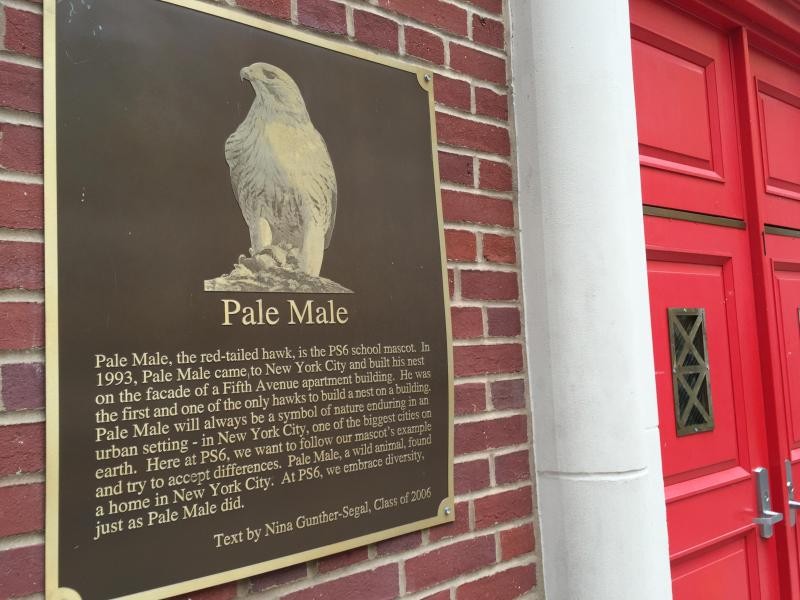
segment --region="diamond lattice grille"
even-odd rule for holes
[[[677,435],[686,435],[713,430],[714,426],[707,347],[705,310],[701,308],[668,308],[676,422]]]

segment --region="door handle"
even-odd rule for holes
[[[795,526],[797,517],[796,516],[796,512],[800,507],[800,501],[795,500],[792,470],[792,465],[791,461],[787,459],[785,463],[786,485],[788,493],[789,521],[790,526]]]
[[[756,478],[756,487],[758,498],[758,505],[759,513],[757,517],[753,519],[753,523],[759,526],[759,531],[762,538],[767,539],[773,535],[773,526],[783,520],[783,514],[771,510],[771,501],[769,489],[769,479],[768,470],[763,467],[757,467],[753,472]]]

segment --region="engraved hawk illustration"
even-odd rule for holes
[[[300,270],[314,277],[319,275],[325,250],[329,245],[335,222],[337,202],[337,182],[326,143],[312,122],[298,86],[288,74],[279,68],[266,63],[256,63],[240,70],[241,79],[249,81],[255,92],[255,98],[245,119],[227,140],[224,153],[230,169],[232,187],[249,230],[252,245],[251,250],[254,257],[274,245],[287,245],[297,249]]]

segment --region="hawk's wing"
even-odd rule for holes
[[[273,121],[260,128],[246,122],[228,139],[225,150],[235,194],[248,224],[260,216],[266,203],[270,203],[272,214],[282,222],[270,224],[277,230],[298,230],[304,214],[325,230],[325,248],[329,245],[334,226],[337,202],[337,182],[326,144],[310,122],[302,124]]]
[[[334,227],[337,205],[337,181],[328,150],[323,138],[309,121],[303,126],[272,123],[265,130],[270,145],[274,150],[280,178],[285,178],[286,183],[295,193],[300,205],[308,210],[316,224],[324,228],[325,234],[325,248],[329,246]]]
[[[315,129],[315,139],[313,143],[313,149],[309,149],[308,155],[309,159],[305,164],[304,170],[311,185],[309,190],[310,200],[319,212],[321,224],[327,224],[325,236],[325,249],[329,247],[334,228],[337,209],[337,181],[328,150],[324,140]]]
[[[263,138],[263,134],[248,118],[226,141],[225,154],[230,170],[232,187],[246,222],[251,225],[260,215],[264,204],[276,197],[282,197],[279,187],[284,187],[276,176],[276,166],[274,158]]]

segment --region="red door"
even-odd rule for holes
[[[754,521],[757,501],[753,469],[768,462],[761,404],[752,400],[761,397],[752,291],[742,284],[751,278],[746,232],[734,228],[648,216],[645,221],[657,389],[674,597],[679,600],[726,600],[776,598],[774,539],[762,539]]]
[[[776,469],[784,467],[775,486],[787,518],[778,531],[779,552],[785,589],[790,590],[791,598],[800,598],[800,544],[798,515],[789,505],[790,495],[800,499],[800,362],[800,71],[798,58],[765,51],[749,44],[744,78],[749,119],[753,125],[749,150],[751,195],[754,200],[753,210],[763,237],[763,252],[759,259],[764,301],[764,352],[769,358],[768,380],[774,414],[774,432],[771,436],[773,463]],[[797,490],[793,494],[787,486],[798,481]]]
[[[782,410],[776,417],[783,423],[779,456],[791,465],[790,470],[781,473],[781,481],[798,483],[792,497],[800,500],[800,416],[800,238],[780,235],[767,235],[766,242],[774,294],[773,317],[777,332],[776,373],[776,395]],[[786,586],[790,587],[793,598],[800,597],[798,582],[798,548],[800,541],[799,513],[793,515],[793,511],[787,506],[787,520],[781,541],[784,547],[785,565],[788,574]],[[782,490],[786,495],[784,501],[788,506],[789,490]]]
[[[790,539],[788,519],[765,529],[753,522],[765,508],[788,514],[780,447],[795,438],[800,460],[800,395],[797,400],[798,435],[775,434],[789,422],[779,415],[784,402],[776,394],[778,309],[767,310],[768,301],[775,303],[772,274],[766,274],[762,212],[767,208],[787,226],[800,227],[800,122],[788,116],[800,103],[785,105],[788,96],[764,85],[784,104],[769,101],[757,108],[748,78],[751,50],[747,43],[747,23],[731,14],[719,14],[703,2],[679,0],[696,11],[683,10],[660,0],[631,0],[632,46],[641,169],[658,402],[674,596],[678,600],[721,600],[791,598],[797,570],[797,540]],[[756,196],[755,150],[773,157],[765,178],[765,195]],[[792,270],[795,318],[795,344],[800,342],[800,268]],[[752,112],[762,111],[778,134],[762,143]],[[770,481],[761,497],[755,470],[766,467]]]

